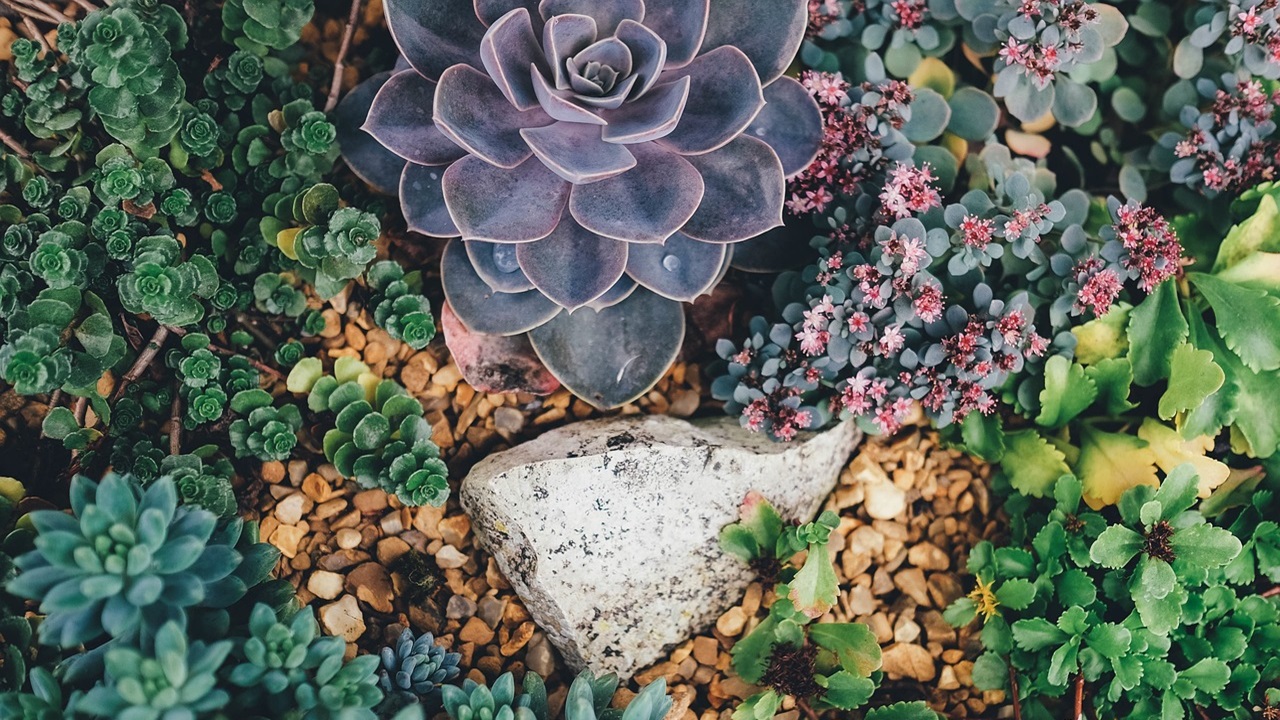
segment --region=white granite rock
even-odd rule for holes
[[[460,500],[473,520],[475,532],[565,660],[575,669],[617,673],[625,679],[660,658],[665,649],[708,627],[740,598],[752,575],[747,566],[718,548],[719,529],[736,520],[739,505],[750,490],[760,491],[789,519],[808,521],[817,513],[861,435],[849,422],[820,434],[805,434],[785,445],[741,429],[735,419],[719,418],[694,424],[663,415],[586,421],[548,432],[534,440],[479,462],[464,481]]]

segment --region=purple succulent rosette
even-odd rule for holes
[[[505,336],[527,333],[541,359],[568,388],[599,407],[618,406],[646,392],[670,366],[684,337],[682,304],[712,290],[731,264],[733,246],[782,225],[786,178],[803,171],[816,157],[822,138],[821,111],[799,82],[783,75],[801,46],[808,18],[805,0],[385,0],[386,18],[407,66],[371,79],[353,92],[338,113],[348,165],[377,189],[397,189],[410,230],[432,237],[461,239],[446,246],[441,269],[446,296],[461,321],[474,332]]]

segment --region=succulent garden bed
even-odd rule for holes
[[[1280,184],[1280,12],[1274,0],[892,0],[0,0],[0,718],[459,720],[930,720],[934,718],[1280,718]]]

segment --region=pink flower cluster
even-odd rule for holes
[[[908,30],[917,30],[923,25],[928,13],[928,7],[927,0],[893,0],[889,4],[892,14],[892,19],[897,27]]]
[[[978,250],[985,250],[992,240],[995,228],[993,220],[972,215],[966,215],[962,220],[959,228],[962,241],[965,245]]]
[[[1097,10],[1082,0],[1022,0],[1017,10],[1018,15],[1034,21],[1041,21],[1055,26],[1060,30],[1054,42],[1046,43],[1042,37],[1024,41],[1009,37],[998,53],[1006,66],[1018,67],[1042,89],[1051,83],[1054,73],[1073,61],[1074,56],[1082,50],[1081,29],[1100,21]]]
[[[1243,39],[1247,43],[1263,47],[1271,63],[1280,63],[1280,29],[1275,21],[1268,22],[1264,16],[1269,11],[1275,10],[1280,0],[1264,0],[1247,10],[1236,13],[1230,24],[1230,35]]]
[[[1270,120],[1280,102],[1280,89],[1269,95],[1257,79],[1240,80],[1230,91],[1218,89],[1209,112],[1213,119],[1213,125],[1210,129],[1194,128],[1173,148],[1178,158],[1195,158],[1206,189],[1217,191],[1238,191],[1261,182],[1278,179],[1277,168],[1280,164],[1280,143],[1273,141],[1254,142],[1240,157],[1223,155],[1222,142],[1215,139],[1227,129],[1243,122],[1259,124]]]
[[[890,81],[878,85],[864,84],[861,89],[866,92],[875,91],[879,99],[872,104],[851,103],[850,86],[841,75],[806,71],[800,79],[822,108],[824,116],[824,139],[818,156],[810,166],[788,183],[789,195],[786,205],[789,212],[796,216],[826,211],[837,196],[854,196],[863,182],[881,172],[886,164],[879,156],[882,136],[878,129],[881,124],[900,129],[904,121],[902,112],[911,99],[910,89],[905,83]],[[872,158],[871,162],[860,162],[855,159],[866,156]]]
[[[1088,257],[1078,262],[1072,272],[1072,278],[1079,286],[1074,306],[1078,313],[1092,312],[1095,317],[1103,317],[1109,312],[1123,288],[1123,281],[1118,272],[1106,264],[1100,257]]]
[[[819,36],[825,28],[840,19],[843,15],[838,0],[808,0],[808,24],[806,32],[806,37],[813,38]]]
[[[933,184],[938,180],[927,163],[920,168],[900,163],[889,173],[888,179],[879,196],[882,205],[881,213],[892,219],[903,219],[941,205],[941,199],[938,191]]]
[[[768,428],[773,436],[782,441],[792,441],[799,431],[806,429],[812,424],[813,418],[810,411],[798,409],[791,403],[784,401],[798,396],[798,392],[791,387],[776,394],[764,395],[750,402],[743,412],[747,428],[755,433]]]
[[[1137,278],[1138,287],[1144,292],[1150,292],[1163,281],[1180,273],[1182,268],[1182,247],[1176,233],[1165,218],[1151,208],[1135,204],[1127,204],[1118,208],[1113,230],[1126,251],[1121,263]]]

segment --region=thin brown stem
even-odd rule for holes
[[[811,707],[806,699],[802,698],[796,698],[796,707],[810,720],[819,720],[819,717],[816,711]]]
[[[352,0],[347,22],[335,62],[333,76],[324,110],[327,114],[336,107],[341,88],[345,62],[359,19],[361,0]]]
[[[52,393],[48,404],[50,413],[56,408],[60,406],[64,392],[60,389],[57,389]],[[42,422],[42,429],[40,435],[41,439],[47,437],[44,432]]]
[[[1271,588],[1261,593],[1261,597],[1265,598],[1269,598],[1273,597],[1280,596],[1280,585]]]
[[[282,380],[286,377],[277,370],[257,360],[242,353],[215,345],[211,344],[207,347],[211,352],[228,357],[242,357],[253,367],[261,372],[270,376],[276,380]],[[186,335],[187,331],[180,328],[170,327],[167,329],[174,334],[180,336]]]
[[[89,401],[88,397],[79,397],[74,404],[73,409],[73,414],[77,423],[83,428],[85,420],[87,416],[88,405]]]
[[[72,0],[87,12],[93,12],[101,9],[88,0]]]
[[[31,153],[7,133],[0,129],[0,141],[21,158],[30,158]]]
[[[157,328],[132,365],[117,385],[111,397],[111,401],[114,402],[123,396],[125,389],[132,383],[139,379],[155,359],[170,334],[170,328],[162,325]]]
[[[50,22],[56,24],[60,22],[55,16],[51,16],[16,0],[0,0],[0,4],[23,19],[34,18],[42,22]],[[36,27],[23,22],[24,34],[34,41],[38,37],[43,41],[43,36]]]
[[[277,341],[269,336],[253,321],[242,313],[237,315],[236,319],[243,328],[252,335],[267,348],[271,348],[277,345]]]
[[[1019,691],[1016,671],[1010,663],[1009,668],[1009,674],[1011,694],[1012,699],[1014,720],[1022,720],[1022,711],[1019,696]]]
[[[44,35],[32,21],[30,15],[19,6],[10,4],[9,7],[13,9],[19,13],[20,20],[29,38],[39,44],[47,54],[53,51]]]
[[[182,424],[181,420],[182,404],[182,400],[179,386],[175,384],[171,406],[169,434],[169,455],[179,455],[181,451]]]
[[[1074,713],[1071,720],[1080,720],[1083,716],[1084,684],[1084,678],[1082,673],[1076,676],[1074,684]]]
[[[44,0],[17,0],[39,10],[57,23],[66,22],[72,22],[72,19],[64,13]]]
[[[1194,707],[1199,717],[1203,720],[1212,720],[1204,708],[1197,704]]]

